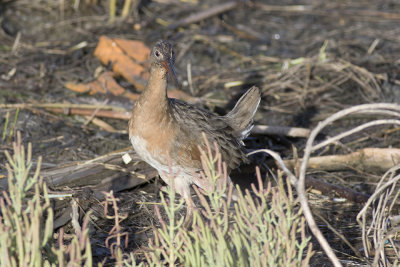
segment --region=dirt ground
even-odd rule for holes
[[[116,22],[109,23],[108,1],[100,1],[96,4],[86,6],[85,1],[51,1],[5,0],[0,3],[0,104],[28,103],[32,104],[51,103],[98,104],[105,103],[130,110],[133,102],[126,98],[104,94],[91,95],[73,92],[65,88],[65,82],[89,82],[95,78],[96,70],[111,68],[104,65],[92,54],[101,35],[143,41],[150,47],[159,39],[168,39],[173,44],[177,56],[176,63],[177,75],[184,91],[200,100],[200,105],[221,114],[226,113],[245,90],[255,84],[262,88],[262,101],[255,118],[256,124],[303,127],[312,129],[318,122],[337,111],[357,104],[381,102],[400,103],[400,1],[344,1],[322,2],[313,0],[297,1],[244,1],[230,10],[191,24],[175,28],[168,26],[192,14],[208,9],[224,1],[184,1],[174,0],[136,1],[126,19],[120,18],[123,1],[118,1]],[[32,142],[33,158],[43,157],[43,168],[54,168],[62,164],[88,160],[120,149],[129,148],[126,120],[101,118],[119,132],[108,132],[91,123],[85,125],[86,118],[79,115],[53,113],[43,108],[33,106],[19,109],[14,131],[21,131],[23,143]],[[158,202],[158,188],[161,182],[157,180],[118,193],[121,211],[130,215],[122,224],[130,235],[128,252],[145,245],[151,234],[151,225],[157,225],[152,205],[139,203]],[[361,250],[360,233],[355,218],[361,206],[348,201],[335,202],[333,197],[310,193],[312,208],[348,239],[357,249]],[[323,151],[318,151],[319,155],[341,154],[367,147],[399,147],[400,133],[389,126],[369,130],[341,140],[341,145],[334,145]],[[338,172],[315,171],[308,174],[313,177],[370,195],[381,174],[355,170]],[[260,134],[251,136],[246,142],[248,149],[270,148],[286,158],[292,158],[292,146],[296,147],[301,155],[307,139]],[[347,266],[359,266],[364,262],[321,222],[319,225],[339,256]],[[99,260],[110,254],[104,243],[109,226],[98,209],[99,227],[93,229],[94,256]],[[358,124],[366,118],[355,118],[334,123],[323,131],[325,135],[332,136]],[[5,159],[2,151],[12,149],[11,136],[0,140],[0,174],[4,174]],[[3,105],[0,111],[0,134],[8,114],[13,122],[18,109]],[[312,261],[314,266],[330,266],[316,242],[314,248],[317,252]],[[137,92],[136,88],[121,78],[118,83],[132,92]],[[262,164],[264,157],[260,155],[253,159]],[[190,66],[192,81],[188,82],[188,66]]]

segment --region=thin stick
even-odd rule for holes
[[[92,115],[90,115],[83,125],[85,126],[89,124],[93,119],[99,111],[100,110],[100,106],[98,107],[93,111]],[[102,105],[106,105],[109,101],[109,99],[106,99],[103,103]]]
[[[126,109],[119,107],[107,105],[103,105],[81,104],[59,103],[43,103],[45,104],[39,103],[20,103],[16,104],[0,104],[0,109],[10,109],[23,108],[21,109],[28,108],[72,108],[93,109],[100,108],[106,110],[126,111]]]
[[[247,154],[247,156],[249,156],[257,153],[264,152],[272,156],[278,163],[284,172],[288,175],[290,183],[295,186],[296,186],[297,182],[297,178],[295,176],[286,166],[279,154],[271,150],[267,149],[260,149],[255,151],[254,151]]]
[[[130,112],[124,108],[106,105],[98,105],[80,104],[58,103],[47,103],[43,104],[37,103],[22,103],[18,104],[0,104],[0,109],[22,109],[43,108],[56,113],[71,114],[89,116],[93,115],[93,110],[98,110],[95,115],[98,117],[102,117],[118,119],[129,120],[130,116]]]
[[[214,16],[228,11],[238,6],[242,1],[233,1],[229,2],[214,6],[209,9],[193,14],[168,26],[168,29],[174,29],[180,27],[185,26],[189,24],[195,23]]]
[[[71,114],[88,116],[92,115],[93,111],[89,109],[69,108],[71,109],[53,108],[45,108],[48,110],[57,113],[62,113],[67,115]],[[116,119],[129,120],[130,116],[130,113],[126,111],[127,112],[122,112],[106,110],[99,110],[96,115],[98,117],[112,118]]]
[[[252,130],[253,135],[254,134],[260,134],[275,135],[279,135],[291,137],[301,137],[306,138],[308,137],[310,133],[310,129],[293,127],[278,126],[262,125],[255,125]]]

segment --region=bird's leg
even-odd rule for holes
[[[186,207],[186,214],[185,219],[183,223],[183,227],[188,228],[189,228],[192,222],[193,218],[193,212],[195,208],[195,205],[190,193],[191,189],[190,188],[190,183],[189,179],[185,176],[179,175],[175,177],[172,179],[165,175],[164,175],[162,176],[161,176],[165,182],[169,185],[174,187],[175,192],[185,199]]]
[[[183,223],[183,227],[188,228],[189,228],[193,220],[193,212],[195,208],[195,205],[193,199],[189,196],[190,197],[185,197],[185,201],[187,206],[186,212],[185,219]]]

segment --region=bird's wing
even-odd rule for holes
[[[216,142],[222,156],[222,160],[226,162],[229,170],[236,168],[241,162],[247,162],[247,158],[243,147],[240,140],[237,139],[234,135],[234,129],[226,122],[224,117],[215,114],[207,110],[203,109],[197,107],[176,99],[170,99],[170,108],[173,109],[171,113],[176,121],[180,122],[175,124],[180,128],[178,131],[178,135],[175,141],[177,150],[175,153],[179,154],[181,150],[190,151],[190,156],[187,160],[187,164],[191,165],[195,164],[201,169],[199,146],[205,151],[206,151],[205,143],[202,134],[204,132],[214,152],[214,142]]]

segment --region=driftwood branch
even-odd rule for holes
[[[330,171],[353,170],[355,169],[370,172],[384,172],[396,165],[400,163],[400,149],[394,148],[365,148],[358,151],[344,155],[335,155],[311,157],[307,164],[307,169],[314,169],[324,171]],[[295,160],[284,160],[285,165],[289,168],[295,168]]]

